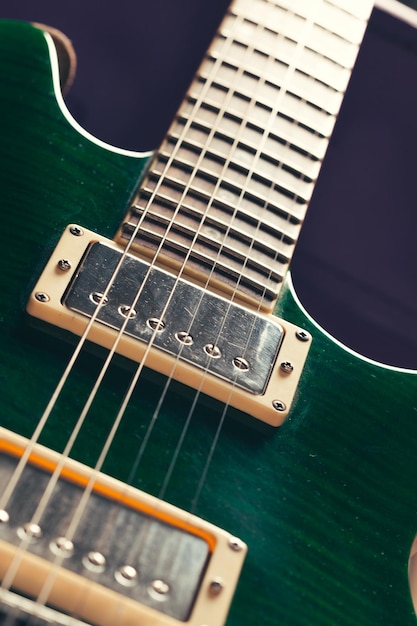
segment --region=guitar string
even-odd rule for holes
[[[215,439],[211,447],[211,453],[213,453],[216,446],[217,441],[220,434],[220,427],[217,431]],[[196,394],[194,399],[193,406],[189,413],[189,419],[191,419],[195,405],[198,395]],[[70,528],[67,534],[72,538],[75,529]],[[224,417],[226,413],[227,407],[225,407],[220,423],[222,424]],[[164,486],[163,486],[159,495],[159,499],[163,497]],[[200,483],[200,490],[204,481],[203,477]],[[208,466],[206,463],[205,472],[203,476],[205,476]],[[80,502],[80,510],[82,513],[82,507]],[[186,431],[183,429],[183,433]],[[175,462],[175,456],[173,462]],[[176,548],[179,549],[179,546]],[[209,458],[211,458],[211,454]],[[197,498],[197,493],[196,496]]]
[[[286,82],[288,84],[296,68],[297,58],[297,53],[295,53],[291,66],[287,69],[286,76],[280,87],[280,92],[275,104],[269,115],[269,122],[263,129],[262,137],[258,143],[256,152],[251,161],[251,165],[248,170],[244,184],[241,189],[240,194],[231,223],[235,217],[242,200],[249,187],[250,182],[260,158],[269,132],[273,126],[282,101],[287,92]],[[219,425],[217,430],[199,482],[197,492],[193,499],[192,512],[196,509],[200,493],[202,489],[217,443],[237,380],[237,372],[235,378],[230,384],[229,396],[224,404],[219,421]],[[240,283],[258,235],[263,221],[262,217],[267,211],[268,198],[266,196],[261,215],[258,219],[256,229],[251,241],[247,255],[243,263],[241,273],[229,298],[229,304],[223,317],[223,321],[218,332],[217,341],[221,335],[233,302],[239,291]],[[195,398],[188,417],[185,428],[182,433],[163,484],[157,497],[163,498],[174,469],[180,450],[196,404],[198,398]],[[230,149],[229,155],[226,159],[209,204],[211,205],[229,164],[232,162],[232,155],[236,149],[242,133],[242,128],[240,128]],[[259,76],[257,88],[249,104],[246,116],[248,118],[258,102],[257,98],[266,80]],[[230,233],[231,225],[226,228],[225,236],[217,254],[217,261],[220,257],[222,250]],[[255,324],[253,319],[252,327],[248,333],[242,355],[245,356]],[[261,311],[266,291],[266,285],[257,307],[257,313]],[[206,289],[216,268],[214,263],[206,282]],[[300,38],[297,51],[304,46],[305,36]],[[311,25],[307,19],[303,26],[306,34]],[[278,35],[276,45],[278,49],[282,36]],[[277,168],[277,176],[282,167],[282,162]],[[197,392],[200,396],[202,389],[202,382]],[[271,194],[273,184],[272,180],[269,190]],[[263,27],[257,24],[258,29],[262,31]],[[293,202],[297,202],[297,196],[294,196]],[[269,279],[273,270],[269,270]],[[272,261],[276,261],[278,253]],[[205,369],[204,376],[209,372]],[[249,48],[254,52],[254,47]],[[281,238],[285,237],[283,232]]]
[[[144,212],[134,230],[124,249],[120,259],[115,269],[110,278],[106,288],[102,295],[101,301],[97,306],[71,358],[39,422],[30,441],[31,444],[35,444],[39,439],[39,437],[50,415],[74,365],[97,317],[110,290],[114,283],[120,268],[136,237],[146,217],[146,212]],[[5,492],[0,499],[0,509],[4,509],[10,497],[10,491],[16,487],[12,479],[8,484],[13,486]],[[163,178],[163,173],[157,186],[148,201],[148,209],[156,195]],[[179,138],[179,142],[184,138],[192,120],[190,118],[184,127],[182,134]],[[154,259],[158,256],[165,241],[164,237],[154,255]],[[209,86],[208,84],[196,103],[196,107],[204,96]],[[33,450],[33,446],[28,446],[28,452],[24,455],[27,462],[27,458]],[[166,165],[165,170],[167,170],[175,155],[174,153]],[[173,222],[178,211],[181,207],[180,204],[174,216]],[[143,283],[145,283],[148,276],[146,273]],[[213,67],[213,75],[216,71],[216,67]],[[149,270],[154,266],[151,263]]]
[[[84,508],[86,501],[93,488],[101,464],[105,457],[108,447],[110,447],[111,441],[119,423],[124,413],[129,398],[127,398],[120,410],[113,426],[111,434],[100,458],[94,469],[87,487],[84,492],[78,508],[81,513]],[[44,587],[38,599],[38,602],[42,603],[46,600],[49,593],[49,588],[53,583],[53,573],[48,578],[48,582]],[[146,359],[144,357],[138,368],[132,384],[130,388],[132,393],[144,365]],[[40,521],[40,515],[33,516],[32,521],[36,522]],[[39,512],[44,509],[47,500],[45,497]],[[72,533],[69,528],[65,536],[71,539]],[[61,467],[59,470],[53,473],[58,477]],[[72,526],[75,527],[74,519],[79,516],[73,516],[73,521]],[[12,578],[13,573],[10,568],[10,577]],[[148,352],[150,349],[150,344],[148,347]],[[54,560],[58,561],[59,557]],[[132,308],[136,305],[132,304]]]
[[[220,435],[225,419],[229,403],[229,401],[226,401],[210,449],[195,495],[190,509],[190,513],[194,512],[206,479],[207,475]],[[170,474],[169,470],[168,472],[165,481],[158,495],[159,498],[163,498],[164,494]],[[197,399],[197,393],[187,419],[187,424],[192,415]],[[178,446],[178,447],[171,463],[170,470],[173,469],[173,465],[181,444],[181,439]],[[242,196],[251,176],[248,174],[246,186],[242,191]],[[231,386],[230,395],[233,393],[233,383]],[[239,285],[236,285],[235,292],[237,291]],[[254,157],[253,163],[256,163],[256,157]],[[265,130],[265,137],[267,134],[267,127]],[[259,153],[263,149],[259,146]],[[253,99],[252,103],[254,106],[255,99]],[[185,431],[183,428],[182,439]],[[179,551],[180,547],[178,544],[177,551]],[[270,116],[273,117],[273,111]],[[230,299],[233,300],[233,295]],[[207,283],[210,282],[208,278]],[[226,169],[226,163],[224,167]],[[226,241],[226,235],[224,239]]]
[[[115,271],[112,275],[100,303],[97,307],[86,328],[42,416],[16,468],[0,501],[0,509],[4,510],[21,476],[32,452],[47,422],[59,396],[69,376],[101,308],[106,297],[110,290],[124,260],[146,216],[145,211],[135,229],[118,263]],[[16,573],[21,555],[20,552],[26,551],[30,541],[30,537],[26,540],[21,540],[18,553],[14,559],[15,563],[10,565],[8,569],[8,576],[3,577],[2,588],[8,588],[12,582]],[[70,451],[66,445],[66,454],[61,453],[59,468],[53,474],[50,480],[56,481]],[[205,93],[210,86],[208,82],[197,101],[203,100]],[[162,179],[155,189],[149,201],[149,207],[160,186]],[[191,123],[191,117],[183,128],[183,139]],[[154,257],[156,260],[165,240],[164,236]],[[144,361],[142,360],[137,372],[138,379],[143,367]],[[213,68],[212,74],[215,75],[217,65],[221,63],[219,59]],[[32,517],[31,523],[37,523],[40,518],[38,514],[39,519]],[[167,170],[174,155],[166,165]],[[150,340],[147,350],[148,352],[152,344]],[[152,265],[144,279],[144,284]],[[231,37],[225,43],[230,44]],[[179,212],[179,204],[175,213]],[[80,425],[76,430],[80,430]]]
[[[72,536],[73,534],[72,530],[70,529],[68,534],[70,535],[68,536]]]
[[[203,475],[200,481],[199,489],[195,497],[194,501],[197,499],[202,487],[204,480],[205,475],[206,475],[209,463],[210,462],[208,462],[205,467],[205,472],[204,470]],[[210,460],[215,449],[218,438],[219,437],[221,428],[218,428],[217,433],[216,431],[216,436],[211,447],[211,453],[209,456],[209,460]],[[223,422],[223,420],[226,413],[227,407],[228,406],[226,406],[223,412],[222,418],[220,421],[220,426]],[[72,536],[73,534],[70,530],[68,535]],[[190,417],[192,414],[192,409],[190,412]],[[160,496],[161,498],[161,493]]]
[[[221,254],[224,245],[230,232],[231,224],[226,229],[224,237],[216,258],[206,280],[205,288],[207,288],[210,282],[218,260]],[[218,176],[218,180],[213,192],[209,201],[209,206],[211,206],[217,190],[218,190],[223,174],[232,160],[230,156],[224,160],[225,162],[222,168],[222,173]],[[239,141],[241,131],[244,125],[242,124],[231,145],[229,155],[233,153],[234,148],[236,147]],[[249,246],[251,252],[262,222],[262,215],[257,222],[257,226],[255,232],[255,236],[253,237]],[[240,281],[240,278],[239,278],[231,295],[229,295],[229,300],[232,301],[237,293]],[[253,163],[257,162],[257,159],[262,151],[262,147],[259,142],[257,152],[252,161]],[[248,182],[255,168],[249,168],[246,178]],[[238,202],[242,199],[246,190],[248,185],[247,184],[242,189]],[[236,204],[233,216],[232,215],[231,223],[232,223],[240,204]],[[249,105],[249,106],[253,108],[256,104],[256,100],[253,96]],[[272,110],[270,114],[270,119],[272,123],[276,112]],[[218,115],[217,121],[222,119],[222,111],[220,108]],[[264,129],[264,137],[267,135],[269,128],[268,124]],[[243,264],[244,269],[250,255],[247,255],[246,259]],[[161,404],[159,403],[154,413],[158,413]],[[137,458],[134,469],[136,469],[138,462]],[[290,144],[290,139],[288,139],[286,143]],[[258,310],[261,308],[261,304],[258,305]],[[252,46],[252,52],[256,49]],[[223,317],[227,318],[227,312]],[[281,168],[278,165],[277,170]],[[139,455],[140,456],[142,452],[140,450]],[[216,121],[215,127],[218,126]],[[285,88],[281,91],[285,92]],[[286,95],[282,92],[282,96]],[[163,393],[167,393],[165,389]],[[263,82],[260,79],[260,84]],[[188,329],[189,332],[190,327]]]

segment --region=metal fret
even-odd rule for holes
[[[287,91],[281,95],[279,87],[263,82],[261,87],[258,91],[254,106],[263,108],[272,111],[280,94],[280,111],[285,115],[293,117],[306,127],[326,137],[330,135],[334,124],[334,119],[324,108],[320,108],[312,102],[303,99],[296,93]],[[228,90],[227,86],[218,80],[215,82],[211,81],[208,90],[204,89],[206,81],[201,74],[193,84],[190,95],[196,99],[204,90],[205,94],[205,101],[214,105],[220,105],[225,101]],[[239,83],[239,89],[233,90],[230,102],[230,111],[240,111],[244,104],[251,102],[251,95],[257,88],[257,81],[248,75],[242,74]]]
[[[133,247],[157,262],[170,265],[178,271],[192,272],[193,277],[267,309],[272,309],[289,263],[354,62],[372,4],[371,0],[234,0],[195,77],[163,144],[157,152],[144,182],[119,234],[119,240],[124,243],[134,237]]]
[[[318,160],[311,157],[308,152],[294,144],[289,144],[278,136],[271,133],[264,138],[264,148],[258,157],[256,168],[263,172],[261,160],[279,165],[285,163],[289,169],[300,174],[300,179],[314,180],[318,174],[320,166]],[[218,131],[209,141],[207,131],[193,125],[188,129],[187,138],[197,146],[203,141],[207,142],[207,150],[225,160],[230,154],[230,148],[233,143],[233,135]],[[259,144],[256,140],[251,142],[249,138],[244,142],[239,140],[234,150],[234,160],[244,166],[248,166],[253,160]],[[180,140],[182,127],[174,128],[170,137],[177,145]],[[277,176],[277,170],[270,173]],[[245,132],[245,139],[249,133]],[[165,155],[168,149],[164,148]]]
[[[182,204],[180,212],[176,215],[176,223],[184,215],[196,216],[196,223],[201,224],[201,232],[208,234],[216,239],[220,239],[227,231],[232,237],[235,233],[245,243],[253,242],[253,246],[257,249],[261,249],[273,259],[277,258],[276,242],[281,241],[281,249],[279,255],[279,261],[288,263],[294,242],[294,238],[278,229],[275,222],[260,222],[252,214],[248,214],[241,211],[234,211],[233,206],[215,200],[212,204],[212,209],[209,215],[205,215],[206,197],[190,190],[190,194]],[[172,222],[177,203],[168,195],[157,194],[152,204],[152,209],[146,209],[146,215],[152,215],[158,211],[169,216]],[[139,222],[133,217],[144,214],[151,194],[144,191],[137,204],[132,209],[130,215],[131,221]],[[253,241],[253,233],[255,229],[259,231],[259,239]]]
[[[315,51],[305,48],[298,54],[297,63],[297,67],[300,71],[312,76],[317,80],[337,90],[342,92],[346,85],[350,75],[350,70],[340,65],[332,59],[322,56]],[[279,56],[267,51],[263,41],[252,42],[253,50],[247,62],[247,68],[256,68],[262,63],[261,58],[268,59],[271,66],[273,66],[274,61],[283,63],[290,67],[296,48],[296,42],[289,39],[281,38],[280,43]],[[236,37],[231,43],[228,57],[230,62],[241,63],[246,51],[249,46]],[[221,42],[228,38],[220,33],[214,43],[211,53],[216,57],[220,54],[216,47],[216,42],[221,49]]]
[[[296,68],[292,83],[292,91],[294,95],[306,100],[332,114],[337,113],[341,104],[342,94],[332,87]],[[289,65],[277,59],[271,59],[271,63],[263,60],[262,67],[263,78],[261,86],[261,92],[265,99],[275,99],[282,84],[285,80]],[[217,81],[221,84],[226,84],[238,69],[237,65],[228,63],[227,65],[223,63],[217,70]],[[256,68],[244,71],[239,86],[247,84],[247,89],[252,90],[254,83],[260,81],[260,76],[255,73]],[[200,80],[210,79],[210,74],[216,61],[216,57],[208,56],[200,68]]]
[[[314,159],[318,160],[322,158],[325,152],[327,143],[325,139],[298,124],[292,117],[287,116],[280,112],[277,116],[279,119],[279,136],[282,143],[295,145],[305,153],[307,153]],[[215,124],[220,113],[220,108],[206,102],[201,103],[197,111],[192,110],[197,100],[189,95],[177,117],[184,125],[192,116],[196,123],[204,124],[210,128]],[[225,112],[222,116],[222,121],[221,125],[222,131],[227,132],[233,135],[245,124],[245,120],[231,112]],[[257,122],[257,118],[254,114],[251,124],[258,126],[260,133],[264,128]],[[266,107],[262,108],[270,114],[271,110]]]

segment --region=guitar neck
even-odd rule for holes
[[[151,166],[119,234],[119,241],[133,245],[149,258],[157,256],[160,263],[184,269],[201,280],[267,310],[273,308],[291,258],[321,164],[363,35],[372,2],[312,1],[235,0],[230,7]]]

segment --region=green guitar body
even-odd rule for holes
[[[314,339],[290,417],[280,429],[264,431],[235,414],[227,414],[195,513],[236,535],[248,544],[248,554],[227,622],[228,626],[312,626],[411,626],[416,623],[408,583],[408,558],[417,527],[417,378],[413,373],[381,367],[352,354],[320,330],[300,308],[288,285],[279,302],[279,314],[312,333]],[[147,164],[149,155],[128,155],[95,142],[68,120],[58,103],[52,80],[50,55],[43,33],[30,26],[5,21],[0,27],[0,190],[1,224],[0,374],[1,424],[8,429],[30,437],[72,353],[75,339],[46,332],[34,325],[25,312],[27,297],[67,223],[76,223],[112,238]],[[193,400],[193,392],[177,384],[170,387],[143,458],[132,476],[131,469],[164,384],[162,377],[148,374],[139,382],[112,447],[103,471],[158,496]],[[189,425],[164,498],[189,511],[221,417],[222,407],[213,401],[200,401]],[[132,376],[132,367],[121,359],[107,374],[72,454],[83,462],[93,466]],[[104,359],[102,354],[88,350],[81,357],[54,411],[40,442],[58,451],[62,450]]]

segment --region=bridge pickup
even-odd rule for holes
[[[146,626],[200,626],[205,623],[220,626],[224,623],[246,552],[246,546],[238,539],[199,518],[70,459],[66,459],[41,513],[37,513],[38,504],[51,484],[51,477],[61,461],[60,455],[39,445],[31,448],[28,461],[19,472],[19,479],[0,515],[0,600],[7,615],[16,608],[39,619],[39,624],[52,623],[74,626],[92,623],[96,626],[130,626],[137,623]],[[6,489],[30,442],[0,427],[0,493]],[[56,611],[60,618],[53,618],[51,611]],[[21,602],[16,601],[16,594],[23,596]]]
[[[95,317],[88,335],[89,340],[110,349],[116,344],[118,353],[158,371],[272,425],[279,425],[288,414],[309,347],[309,335],[300,342],[298,329],[284,320],[242,306],[126,252],[119,246],[79,227],[71,226],[64,234],[35,288],[28,304],[28,312],[35,316],[81,336],[90,320]]]

